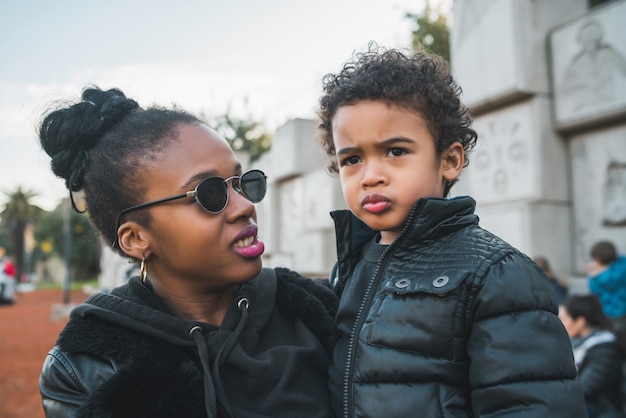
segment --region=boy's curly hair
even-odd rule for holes
[[[371,100],[382,101],[420,114],[425,120],[436,142],[436,152],[441,153],[455,142],[461,143],[466,153],[470,152],[476,144],[477,136],[476,132],[470,128],[472,120],[468,110],[460,101],[461,89],[456,83],[450,73],[449,66],[442,57],[422,51],[418,52],[404,53],[397,49],[385,49],[371,42],[368,51],[355,53],[352,60],[344,64],[340,72],[336,74],[328,74],[323,77],[323,94],[319,101],[319,139],[325,151],[330,158],[328,169],[331,173],[337,173],[338,169],[332,131],[332,120],[340,107],[354,104],[363,100]],[[470,161],[466,157],[465,166]]]

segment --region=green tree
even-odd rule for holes
[[[37,195],[33,191],[23,190],[20,185],[16,190],[12,192],[5,192],[8,199],[0,215],[0,221],[7,229],[11,245],[11,249],[15,259],[15,264],[17,277],[20,278],[25,268],[24,264],[25,252],[24,244],[25,242],[25,232],[28,225],[36,222],[43,210],[30,202]]]
[[[412,46],[415,51],[424,50],[435,53],[443,57],[446,61],[450,62],[450,32],[447,23],[447,16],[443,13],[441,4],[439,4],[433,9],[430,4],[429,0],[421,14],[407,13],[406,18],[413,20],[417,26],[412,32]]]
[[[90,280],[100,273],[101,243],[95,230],[86,216],[70,210],[71,216],[71,234],[70,275],[76,281]],[[53,211],[43,214],[34,231],[39,257],[44,258],[51,254],[64,258],[65,242],[65,219],[68,212],[66,208],[61,205]]]
[[[248,153],[250,157],[250,161],[254,161],[271,148],[271,136],[266,130],[261,122],[257,121],[251,116],[243,118],[237,117],[232,115],[231,107],[229,106],[225,113],[214,116],[210,116],[202,115],[203,119],[214,129],[224,137],[235,151],[243,151]]]
[[[6,253],[12,253],[12,248],[10,240],[10,238],[7,227],[1,223],[0,224],[0,255],[4,255]]]

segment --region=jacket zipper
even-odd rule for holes
[[[354,363],[352,357],[355,339],[357,332],[361,329],[364,316],[362,315],[365,308],[370,303],[372,292],[371,293],[372,288],[377,288],[382,276],[377,277],[380,270],[380,266],[389,248],[388,246],[381,256],[381,261],[377,264],[375,272],[367,288],[358,310],[357,315],[352,328],[348,345],[347,356],[346,361],[348,366],[344,374],[344,391],[343,395],[344,411],[344,417],[349,417],[353,399],[350,389],[352,379],[354,372]]]
[[[349,418],[353,403],[352,391],[350,389],[351,383],[353,378],[355,365],[353,359],[353,352],[357,333],[359,333],[364,321],[364,317],[363,313],[366,306],[370,306],[371,301],[373,297],[372,289],[377,289],[382,279],[383,274],[379,274],[382,270],[381,266],[387,262],[386,256],[391,250],[397,246],[403,235],[405,235],[407,230],[411,229],[418,210],[413,210],[407,220],[403,229],[397,239],[384,250],[374,272],[373,277],[369,284],[363,297],[352,328],[348,345],[346,360],[347,366],[344,375],[343,408],[345,418]]]

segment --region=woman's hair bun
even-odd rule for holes
[[[127,115],[139,107],[137,102],[126,97],[123,92],[117,89],[111,89],[104,91],[97,88],[89,88],[84,90],[82,97],[83,101],[93,105],[98,109],[101,122],[100,130],[104,133]]]
[[[137,102],[126,97],[123,92],[117,89],[112,89],[104,91],[96,87],[90,87],[83,90],[82,101],[59,109],[54,110],[45,116],[39,131],[39,137],[42,147],[51,158],[51,167],[54,174],[65,180],[66,187],[74,192],[83,188],[85,170],[88,164],[88,156],[87,151],[96,146],[101,138],[111,129],[140,106]]]

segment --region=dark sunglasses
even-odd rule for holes
[[[121,224],[123,216],[132,211],[184,198],[193,198],[208,212],[216,214],[222,212],[225,208],[229,200],[228,182],[231,182],[232,189],[253,203],[259,203],[264,197],[267,190],[267,178],[263,171],[257,170],[250,170],[238,176],[233,176],[226,179],[216,176],[206,178],[199,182],[194,189],[185,193],[144,203],[129,207],[120,211],[117,221],[117,230]],[[117,246],[117,237],[112,246]]]

